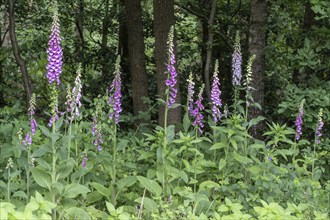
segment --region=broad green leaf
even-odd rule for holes
[[[50,175],[43,170],[36,168],[32,168],[31,171],[33,177],[37,184],[41,186],[42,187],[47,188],[49,191],[51,188],[51,179]]]
[[[220,188],[220,185],[217,183],[210,180],[209,180],[202,182],[199,186],[199,190],[202,190],[206,188]]]
[[[106,206],[109,213],[117,211],[116,210],[114,206],[112,206],[114,205],[106,201]]]
[[[220,159],[219,164],[219,170],[222,170],[226,165],[227,164],[225,159]]]
[[[157,203],[155,202],[151,199],[147,197],[144,197],[143,202],[143,207],[147,209],[148,211],[153,212],[157,211],[158,207]],[[142,200],[142,197],[139,198],[134,201],[138,203],[141,204]]]
[[[56,179],[56,180],[60,179],[64,179],[65,178],[71,173],[72,173],[72,171],[75,165],[75,161],[71,158],[66,160],[65,160],[58,166],[57,173],[58,173]]]
[[[137,176],[137,178],[142,186],[144,187],[142,188],[146,188],[149,191],[153,193],[157,196],[160,196],[162,193],[162,189],[158,183],[156,181],[148,179],[142,176]]]
[[[246,164],[254,162],[249,158],[244,156],[242,156],[236,153],[234,155],[234,159],[239,162],[246,165]]]
[[[117,182],[117,186],[118,190],[121,190],[122,188],[131,186],[136,183],[137,179],[135,176],[129,176],[125,177],[126,178],[120,180]]]
[[[213,144],[210,149],[210,150],[214,150],[223,148],[227,146],[227,144],[223,142],[219,142],[214,144]]]
[[[38,129],[39,127],[40,129],[44,135],[48,137],[49,138],[51,138],[51,134],[50,130],[46,127],[41,125],[38,125]]]
[[[111,194],[111,190],[96,182],[93,182],[91,183],[94,188],[101,194],[109,199]]]
[[[71,183],[73,184],[66,185],[64,191],[64,197],[67,198],[74,198],[78,196],[80,194],[85,198],[86,198],[86,194],[91,191],[86,187],[86,186],[75,183]]]

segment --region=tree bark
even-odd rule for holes
[[[2,20],[2,22],[0,22],[0,50],[2,50],[2,48],[8,47],[10,43],[9,33],[8,18],[8,14],[1,11],[0,12],[0,17]],[[2,60],[0,60],[0,108],[5,106],[6,105],[4,91],[5,93],[5,84],[3,79],[4,71],[4,66]],[[0,5],[1,7],[2,1],[0,1],[0,2],[1,3]]]
[[[212,0],[212,5],[209,19],[208,21],[208,25],[207,30],[208,34],[206,54],[206,59],[204,71],[204,77],[205,89],[207,96],[208,100],[211,101],[211,97],[210,92],[211,91],[210,84],[210,71],[212,63],[213,39],[213,24],[216,10],[217,4],[217,0]]]
[[[131,76],[132,88],[133,116],[137,116],[140,111],[146,111],[149,107],[143,103],[142,97],[148,97],[148,82],[144,50],[145,52],[143,28],[142,17],[141,0],[124,0],[125,5],[127,22],[128,51],[129,63],[129,68]]]
[[[14,56],[19,66],[22,73],[23,79],[23,83],[25,91],[26,99],[26,105],[28,109],[30,99],[32,94],[31,84],[27,68],[25,61],[21,56],[16,36],[15,26],[14,7],[15,1],[13,0],[9,0],[9,30],[11,42],[13,49]]]
[[[265,29],[267,21],[267,0],[251,0],[251,19],[250,24],[249,49],[250,55],[256,54],[255,60],[253,64],[252,69],[253,85],[256,90],[252,92],[252,96],[255,102],[260,104],[260,105],[263,110],[264,104],[264,92],[265,88],[264,84],[265,74],[265,51],[264,51],[266,44],[266,31]],[[261,131],[264,126],[261,122],[258,125],[254,126],[251,132],[254,137],[260,139],[263,137]],[[254,118],[262,115],[262,110],[258,108],[250,107],[249,114],[251,118]]]
[[[174,11],[174,0],[153,0],[154,20],[155,44],[155,58],[156,62],[157,82],[157,88],[159,97],[165,100],[165,95],[166,87],[165,82],[167,74],[166,73],[167,69],[168,57],[167,50],[168,52],[167,44],[168,36],[171,26],[175,24]],[[180,107],[169,110],[168,119],[168,124],[174,124],[181,121],[181,108]],[[158,120],[160,125],[163,126],[164,124],[164,106],[160,106],[159,109]],[[176,99],[176,103],[181,103],[181,99],[179,85],[179,77],[177,77],[176,89],[178,91]]]
[[[102,30],[101,47],[101,51],[100,49],[102,59],[101,64],[102,65],[101,70],[102,74],[103,82],[107,82],[109,81],[109,77],[108,58],[108,45],[107,47],[108,42],[109,24],[109,19],[108,21],[109,15],[109,0],[105,0],[105,14],[102,23]]]
[[[83,52],[84,40],[83,32],[84,24],[84,0],[78,0],[78,3],[76,13],[76,34],[77,38],[76,47],[76,53],[78,58],[78,62],[81,63],[82,63],[83,68],[85,66],[84,63],[84,56]]]

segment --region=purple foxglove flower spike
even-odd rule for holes
[[[95,115],[93,119],[92,128],[91,126],[92,135],[95,136],[96,136],[96,138],[93,143],[96,147],[97,146],[98,151],[101,151],[102,149],[101,143],[102,145],[103,143],[103,142],[101,130],[99,127],[101,125],[99,125],[97,120],[97,116]]]
[[[111,120],[114,116],[115,124],[118,124],[120,112],[122,111],[121,104],[121,95],[122,97],[121,90],[121,81],[120,62],[120,58],[118,55],[116,62],[115,73],[114,71],[115,77],[110,86],[109,92],[110,96],[109,95],[108,105],[110,105],[111,106],[113,111],[110,113],[109,117]]]
[[[194,91],[195,93],[194,88],[194,86],[195,84],[193,80],[192,73],[190,73],[189,77],[187,81],[188,81],[188,92],[187,101],[188,111],[191,117],[192,116],[194,115],[192,114],[194,109],[193,108],[194,100],[193,102]]]
[[[211,92],[212,110],[212,115],[215,123],[217,123],[221,118],[221,112],[219,108],[222,106],[222,102],[220,97],[221,93],[220,88],[219,89],[220,84],[218,76],[219,71],[218,68],[219,67],[218,60],[215,63],[215,64],[212,87]]]
[[[204,88],[204,84],[202,84],[199,94],[198,93],[198,98],[196,102],[195,103],[196,108],[195,108],[193,112],[193,117],[194,115],[195,119],[193,123],[193,126],[195,126],[197,125],[200,132],[202,135],[203,131],[202,129],[204,126],[202,119],[204,118],[201,112],[202,112],[203,109],[204,111],[204,107],[202,103],[203,101],[203,96],[202,96]]]
[[[169,96],[167,104],[169,109],[175,102],[175,99],[177,94],[177,90],[175,87],[175,86],[177,82],[176,77],[177,79],[177,74],[175,66],[176,61],[174,51],[174,44],[173,40],[174,34],[174,30],[173,25],[170,30],[168,40],[168,44],[169,62],[167,66],[167,70],[168,78],[166,79],[165,83],[168,88],[168,92],[169,92],[168,96]]]
[[[321,108],[319,113],[318,116],[318,123],[316,131],[316,140],[317,144],[320,144],[321,143],[321,139],[320,139],[322,135],[321,131],[324,125],[324,123],[322,118],[323,114],[323,109]]]
[[[302,125],[303,121],[302,118],[304,113],[303,110],[304,110],[303,108],[305,100],[304,98],[301,102],[299,109],[299,113],[296,120],[295,125],[296,123],[296,132],[295,136],[297,141],[299,140],[301,135],[302,135]]]
[[[48,63],[46,67],[47,71],[47,76],[49,84],[51,84],[56,81],[58,86],[60,83],[60,76],[62,72],[62,58],[63,54],[62,49],[60,43],[61,40],[60,35],[60,27],[59,23],[58,14],[57,2],[55,0],[54,3],[54,10],[53,21],[51,30],[50,39],[48,43],[49,47],[47,51],[48,57]]]
[[[242,57],[241,53],[240,38],[238,30],[236,33],[234,48],[234,51],[232,57],[232,82],[234,86],[239,86],[241,85],[242,71],[241,67],[242,63]]]

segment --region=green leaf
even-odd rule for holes
[[[224,159],[220,159],[219,164],[219,170],[222,170],[226,165],[226,160]]]
[[[236,152],[238,149],[237,143],[234,139],[230,139],[229,141],[234,148]]]
[[[202,190],[206,188],[220,188],[220,185],[218,183],[208,180],[203,182],[199,185],[199,190]]]
[[[46,127],[41,125],[38,125],[38,129],[39,127],[40,129],[44,135],[48,137],[49,138],[51,138],[51,134],[50,130]]]
[[[151,199],[147,197],[144,197],[143,202],[143,207],[145,207],[148,211],[153,212],[157,211],[158,207],[157,203],[156,203]],[[138,203],[141,204],[142,198],[142,197],[139,198],[134,201]]]
[[[128,187],[131,186],[136,183],[137,179],[135,176],[129,176],[125,177],[124,179],[122,179],[117,182],[117,186],[118,190],[120,190],[124,188],[124,187]]]
[[[166,129],[166,137],[167,143],[169,143],[174,139],[175,133],[175,126],[173,125],[169,125]]]
[[[137,178],[142,186],[144,187],[142,188],[146,188],[149,191],[153,193],[158,196],[160,196],[162,193],[162,189],[158,183],[156,181],[148,179],[142,176],[137,176]]]
[[[109,213],[117,211],[116,210],[114,206],[112,206],[114,205],[106,201],[106,205],[107,209],[109,212]]]
[[[242,156],[236,153],[234,155],[234,159],[239,162],[246,165],[246,164],[254,162],[249,158],[244,156]]]
[[[64,219],[76,219],[91,220],[91,218],[87,212],[83,209],[81,208],[73,207],[65,210]]]
[[[88,187],[75,183],[71,183],[73,184],[66,185],[64,189],[64,197],[67,198],[74,198],[78,196],[80,194],[85,198],[86,198],[86,194],[91,191],[87,188]]]
[[[223,142],[219,142],[214,144],[213,144],[210,149],[210,150],[214,150],[223,148],[227,146],[227,144]]]
[[[75,161],[71,158],[70,159],[64,160],[58,167],[56,180],[60,179],[64,179],[65,178],[71,173],[72,173],[72,171],[75,165]]]
[[[47,188],[49,191],[51,188],[51,179],[50,175],[43,170],[41,170],[37,168],[33,168],[31,171],[33,177],[37,184],[44,188]]]
[[[111,190],[96,182],[93,182],[91,183],[94,188],[101,194],[109,199],[111,194]]]
[[[183,127],[185,132],[187,132],[191,124],[188,114],[189,113],[185,113],[183,120]]]

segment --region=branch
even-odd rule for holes
[[[182,5],[179,5],[181,4],[175,2],[174,4],[178,7],[198,17],[205,20],[208,20],[208,16],[207,18],[206,16],[195,11],[189,8]]]
[[[0,47],[2,46],[5,39],[9,30],[9,26],[8,26],[4,33],[3,38],[2,40],[1,38]]]
[[[26,103],[28,109],[30,99],[32,94],[31,88],[31,84],[29,78],[28,72],[26,64],[24,60],[21,56],[17,40],[15,28],[14,8],[15,0],[9,0],[9,10],[8,8],[9,14],[9,30],[11,42],[15,59],[19,66],[22,73],[24,86],[25,91],[26,95]]]

